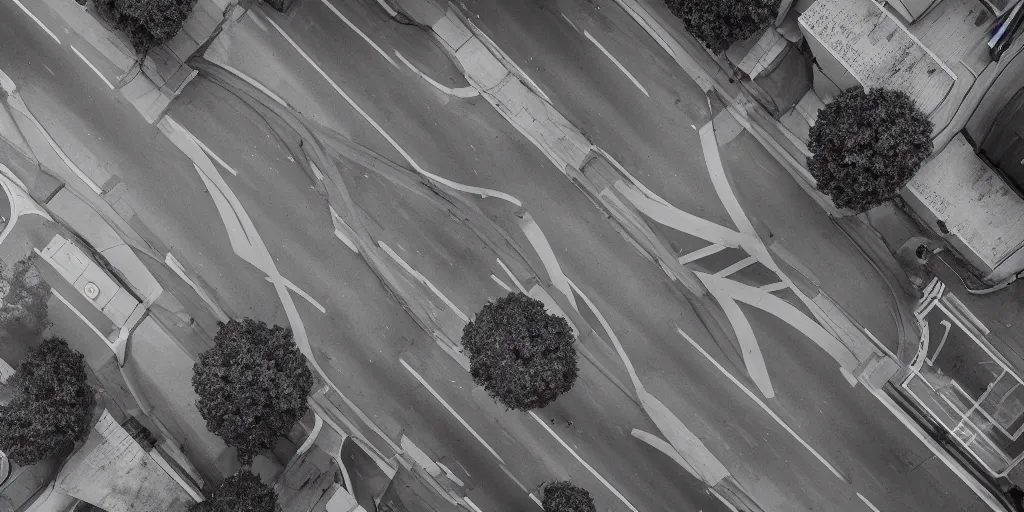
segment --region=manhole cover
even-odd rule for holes
[[[87,282],[84,287],[84,292],[87,297],[91,300],[95,300],[99,296],[100,292],[99,288],[96,284],[92,282]]]

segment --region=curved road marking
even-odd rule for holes
[[[618,67],[620,71],[626,75],[629,79],[645,96],[650,97],[649,93],[631,73],[606,49],[591,35],[588,31],[584,30],[584,36],[588,39],[608,58]]]
[[[389,142],[416,171],[425,177],[459,191],[487,197],[496,197],[507,201],[519,207],[523,207],[521,201],[510,195],[503,192],[472,186],[460,184],[429,172],[420,167],[402,147],[374,120],[345,93],[307,53],[275,22],[269,18],[265,18],[290,44],[343,98],[354,109]]]
[[[47,27],[30,11],[18,0],[13,0],[14,3],[20,8],[36,23],[51,37],[59,44],[62,44],[55,34]]]
[[[532,417],[572,455],[579,462],[621,501],[633,512],[639,512],[631,503],[591,466],[586,462],[563,440],[551,429],[545,421],[537,416],[533,411],[529,411],[529,415]]]
[[[733,376],[688,335],[677,327],[677,332],[681,335],[725,376],[738,387],[752,400],[756,403],[771,417],[802,445],[806,449],[810,452],[838,478],[843,481],[849,483],[849,480],[795,432],[772,410],[758,397]]]
[[[401,357],[399,361],[414,377],[417,381],[433,395],[452,416],[453,416],[501,463],[505,464],[502,458],[496,452],[458,413],[428,384],[426,380],[407,363]]]
[[[372,40],[349,20],[327,0],[322,0],[323,3],[347,25],[359,35],[390,63],[396,68],[399,68],[398,64],[396,63]]]
[[[419,70],[396,49],[395,54],[403,63],[424,80],[434,87],[446,94],[462,98],[470,98],[480,95],[479,91],[474,87],[470,86],[457,88],[450,88],[437,82]]]
[[[306,292],[300,288],[288,279],[284,279],[285,286],[307,301],[322,313],[326,315],[326,310],[319,302],[314,299]],[[272,283],[274,282],[268,275],[265,281]]]

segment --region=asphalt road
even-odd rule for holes
[[[881,510],[981,510],[981,503],[863,389],[848,387],[827,355],[774,318],[748,309],[779,395],[766,403],[802,438],[845,476],[841,481],[674,331],[682,327],[746,386],[754,389],[728,348],[716,347],[688,306],[667,285],[663,272],[631,248],[584,195],[481,99],[464,100],[444,95],[401,66],[392,65],[322,3],[309,1],[288,18],[274,18],[312,60],[424,169],[461,183],[500,190],[521,199],[547,235],[566,274],[596,303],[630,354],[644,384],[691,428],[767,510],[868,510],[858,492]],[[259,119],[201,78],[173,106],[170,113],[237,170],[239,176],[224,176],[261,233],[284,276],[321,303],[328,314],[295,297],[306,325],[335,381],[394,441],[405,434],[457,472],[482,510],[527,510],[535,506],[494,458],[398,360],[405,360],[495,450],[511,474],[530,490],[545,480],[569,477],[591,489],[602,509],[624,510],[622,502],[532,417],[503,411],[473,386],[466,374],[419,329],[352,252],[334,237],[324,201]],[[726,224],[704,167],[694,129],[708,120],[705,97],[611,2],[557,4],[468,2],[482,28],[535,79],[563,112],[653,189],[684,209]],[[229,314],[285,323],[284,313],[264,276],[232,253],[204,185],[190,162],[63,46],[58,46],[10,2],[1,2],[0,19],[17,21],[0,36],[0,65],[19,85],[27,103],[74,158],[105,167],[127,183],[127,197],[143,221],[217,296]],[[719,510],[697,482],[659,453],[628,436],[632,427],[656,432],[632,401],[586,364],[578,387],[538,416],[638,510]],[[740,134],[722,152],[742,204],[765,223],[821,278],[832,280],[862,295],[865,318],[884,318],[885,297],[862,276],[868,275],[792,179],[746,134]],[[228,53],[236,67],[254,76],[312,119],[404,164],[404,159],[273,27],[246,17]],[[404,256],[468,314],[501,291],[475,251],[462,251],[446,224],[382,215]],[[458,74],[424,31],[388,21],[371,1],[332,4],[392,57],[395,48],[440,82],[460,86]],[[650,100],[577,30],[584,29],[607,47],[652,92]],[[516,235],[507,206],[492,198],[476,201],[492,220]],[[43,11],[36,14],[53,29],[61,25]],[[391,197],[368,198],[367,208],[389,202]],[[879,319],[876,334],[890,334]]]

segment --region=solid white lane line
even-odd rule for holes
[[[69,45],[73,51],[95,74],[99,76],[104,83],[111,89],[114,89],[114,87],[104,75],[73,45]]]
[[[290,44],[343,98],[354,109],[390,143],[417,172],[430,179],[456,190],[485,197],[496,197],[512,203],[518,207],[522,207],[521,201],[506,193],[494,190],[460,184],[424,170],[389,134],[345,93],[301,47],[278,25],[271,18],[265,18],[281,36],[285,38]]]
[[[496,452],[448,403],[427,383],[425,379],[408,364],[404,360],[400,358],[400,362],[414,377],[417,381],[433,395],[435,399],[439,401],[446,410],[453,416],[500,462],[504,464],[503,460]]]
[[[336,8],[331,4],[329,0],[322,0],[323,3],[347,25],[358,34],[389,62],[396,68],[399,68],[398,64],[392,59],[373,41],[355,25],[350,21]]]
[[[547,423],[532,411],[529,411],[529,415],[531,416],[572,455],[578,461],[621,501],[633,512],[640,512],[602,476],[591,466],[586,462],[563,440],[551,429]]]
[[[563,13],[561,13],[562,18],[570,24],[575,31],[579,32],[579,31],[575,24]]]
[[[197,137],[182,126],[182,128],[208,156],[220,165],[234,176],[238,175],[237,171],[236,171],[210,149]]]
[[[482,512],[482,511],[467,495],[464,499],[464,500],[470,507],[474,512]]]
[[[607,57],[633,82],[635,86],[643,92],[646,96],[650,97],[649,93],[629,71],[606,49],[595,39],[591,35],[588,31],[584,30],[585,37],[591,41]]]
[[[716,244],[712,244],[702,248],[691,252],[681,256],[678,258],[679,264],[686,264],[703,258],[717,253],[725,249],[727,247]]]
[[[419,272],[414,269],[407,263],[383,241],[378,241],[378,246],[403,268],[408,273],[421,283],[426,286],[439,298],[464,322],[469,322],[469,317],[449,299],[437,288]]]
[[[806,449],[809,451],[839,479],[848,482],[846,478],[830,463],[805,441],[794,431],[773,411],[758,397],[733,376],[688,335],[677,327],[677,332],[681,335],[697,350],[723,374],[738,387],[752,400],[756,403],[771,417],[802,445]]]
[[[20,8],[37,24],[49,35],[59,44],[62,44],[55,34],[47,27],[30,11],[18,0],[13,0],[14,3]]]
[[[53,295],[59,299],[63,303],[81,320],[101,339],[109,346],[110,340],[76,308],[55,289],[51,289]],[[36,250],[37,254],[41,254],[37,248]]]
[[[534,494],[530,492],[529,496],[537,505],[543,509],[543,504],[541,500]]]
[[[306,300],[323,314],[327,314],[325,308],[317,301],[311,297],[311,296],[288,279],[284,279],[285,286],[301,297]],[[271,283],[275,282],[268,275],[265,280]]]
[[[479,95],[479,91],[474,87],[470,86],[457,88],[450,88],[439,83],[434,80],[414,66],[411,62],[406,59],[399,51],[395,50],[396,56],[411,70],[431,85],[446,94],[462,98],[471,98]]]
[[[497,261],[512,281],[520,291],[520,292],[527,295],[527,292],[521,283],[513,274],[500,258],[498,258]]]
[[[856,494],[865,504],[872,512],[880,512],[880,510],[875,507],[868,499],[858,492]]]
[[[219,320],[226,323],[231,319],[228,316],[204,289],[203,289],[188,276],[178,260],[170,252],[165,257],[165,263],[184,281],[191,287],[208,306]]]
[[[512,292],[512,289],[502,281],[496,276],[492,273],[491,276],[492,280],[496,282],[499,286],[505,290],[510,293]]]

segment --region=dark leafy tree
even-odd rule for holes
[[[190,14],[197,0],[96,0],[97,11],[102,18],[114,25],[116,29],[125,33],[139,56],[144,56],[149,50],[166,42],[175,36],[182,27]]]
[[[596,508],[590,493],[585,489],[578,487],[567,481],[561,481],[547,484],[544,489],[542,503],[544,512],[596,512]]]
[[[14,462],[20,465],[29,465],[72,448],[75,443],[87,437],[91,422],[95,396],[87,381],[87,375],[83,356],[69,347],[62,338],[49,338],[33,349],[19,366],[9,385],[14,389],[14,396],[6,406],[0,406],[0,449]]]
[[[509,408],[523,411],[546,406],[572,387],[578,375],[577,354],[573,346],[574,336],[565,318],[546,313],[544,304],[521,293],[513,293],[485,305],[472,321],[465,326],[462,336],[462,345],[469,358],[471,375],[476,383],[483,386],[492,397]]]
[[[242,470],[237,473],[225,479],[220,486],[213,493],[209,500],[189,505],[189,512],[281,512],[277,494],[272,487],[263,483],[258,476],[246,470]]]
[[[280,326],[269,327],[266,323],[247,318],[240,321],[221,323],[213,348],[203,353],[195,364],[192,385],[198,396],[197,407],[211,432],[221,437],[227,445],[238,448],[238,456],[243,465],[250,465],[254,456],[271,450],[277,438],[287,434],[293,426],[308,410],[307,399],[314,381],[305,358],[293,341],[291,330]]]
[[[879,88],[866,92],[859,86],[848,89],[819,111],[816,122],[810,130],[808,148],[813,155],[808,161],[809,171],[816,180],[819,189],[830,196],[836,206],[860,212],[882,204],[896,196],[904,185],[911,179],[931,153],[933,147],[931,137],[932,123],[916,106],[910,97],[903,92]]]
[[[776,20],[781,0],[664,0],[670,11],[684,22],[688,31],[692,34],[713,52],[717,54],[723,52],[736,42],[747,39]]]

